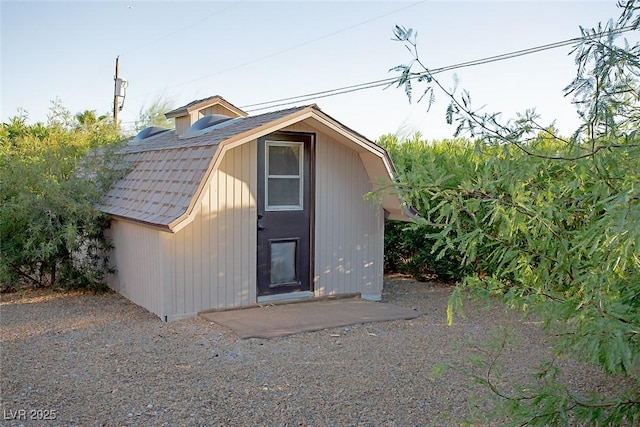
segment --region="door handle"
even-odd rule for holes
[[[262,213],[258,213],[257,216],[257,229],[258,231],[262,231],[266,229],[265,228],[260,222],[260,220],[263,218],[263,214]]]

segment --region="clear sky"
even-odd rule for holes
[[[141,109],[162,96],[173,101],[175,107],[212,95],[220,95],[238,107],[392,77],[389,69],[412,59],[403,45],[392,41],[392,28],[397,24],[417,29],[420,55],[430,69],[579,37],[579,26],[590,27],[619,15],[615,0],[599,1],[314,1],[142,1],[122,0],[100,1],[1,1],[1,66],[2,122],[15,115],[18,108],[26,109],[32,122],[45,120],[52,99],[57,98],[74,114],[88,109],[111,114],[116,56],[120,55],[120,76],[129,82],[121,119],[125,128],[131,128]],[[456,70],[460,88],[469,89],[474,103],[512,118],[518,112],[535,106],[546,123],[556,119],[558,129],[567,134],[575,129],[578,117],[562,90],[574,76],[575,67],[569,46],[506,61]],[[435,107],[427,114],[427,104],[410,104],[400,88],[376,88],[299,103],[315,103],[329,115],[373,140],[386,133],[408,134],[418,130],[428,139],[450,138],[454,129],[443,120],[447,99],[438,94]],[[448,87],[453,85],[454,71],[437,75]]]

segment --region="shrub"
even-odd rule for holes
[[[408,224],[387,220],[385,224],[385,270],[389,272],[401,272],[423,281],[434,277],[447,281],[456,281],[461,279],[474,268],[463,264],[463,254],[454,250],[444,252],[436,250],[435,246],[438,229],[427,223]],[[425,182],[447,175],[445,186],[456,186],[469,176],[469,169],[472,157],[467,150],[469,142],[465,140],[422,141],[418,132],[411,140],[399,141],[394,135],[385,135],[377,142],[388,151],[397,169],[399,182],[408,183]],[[436,199],[422,200],[423,193],[405,191],[403,195],[409,205],[416,209],[423,218],[428,217],[431,204],[437,203]]]
[[[53,106],[48,124],[26,124],[26,114],[18,115],[2,125],[0,132],[0,253],[0,288],[13,289],[26,285],[38,287],[78,287],[101,288],[109,270],[107,255],[110,245],[104,233],[110,219],[95,208],[114,175],[103,164],[108,157],[86,157],[89,150],[112,145],[121,138],[109,122],[98,123],[90,127],[77,125],[66,111],[58,105]],[[87,174],[78,173],[81,160],[85,171],[91,171],[91,179],[87,179]]]

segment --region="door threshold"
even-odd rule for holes
[[[257,298],[257,304],[275,302],[291,301],[312,298],[316,295],[311,291],[301,291],[303,292],[298,292],[278,294],[273,295],[261,296]]]

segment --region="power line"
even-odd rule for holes
[[[326,97],[324,95],[331,96],[331,93],[337,91],[349,90],[350,91],[366,89],[371,87],[376,87],[389,84],[396,80],[396,78],[387,78],[383,79],[359,84],[356,84],[339,88],[326,90],[298,96],[283,98],[275,100],[246,105],[240,108],[245,109],[255,107],[286,101],[310,97],[319,98]],[[257,108],[252,110],[246,110],[249,111],[256,111],[262,108]],[[270,108],[269,106],[264,108]]]
[[[502,61],[557,48],[572,45],[583,40],[606,34],[621,34],[633,30],[633,26],[630,26],[597,34],[595,34],[579,37],[502,54],[432,69],[419,73],[413,73],[409,78],[412,80],[429,75],[433,75],[452,70]],[[284,98],[252,104],[239,107],[248,112],[252,112],[289,105],[300,102],[330,97],[352,92],[390,85],[397,81],[397,77],[388,78],[332,89],[296,96]]]

